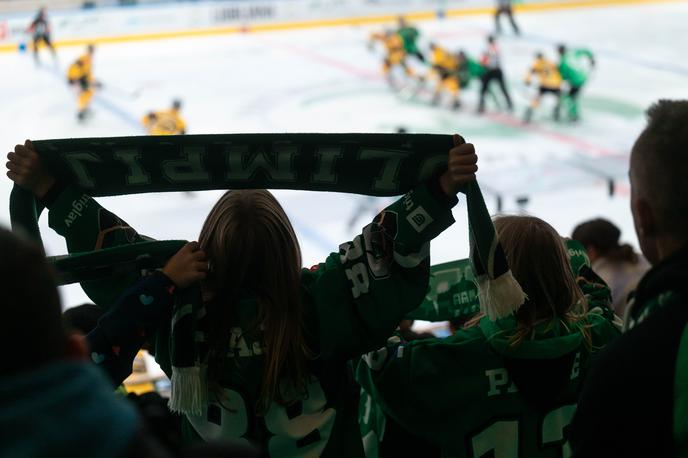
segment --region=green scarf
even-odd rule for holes
[[[470,248],[470,257],[478,288],[478,295],[482,310],[493,321],[510,315],[517,310],[526,301],[526,296],[510,271],[504,252],[498,238],[491,218],[488,212],[481,191],[476,181],[467,185],[465,191],[469,218]]]

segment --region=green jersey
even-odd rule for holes
[[[585,319],[573,325],[556,322],[538,325],[534,338],[513,347],[509,338],[517,324],[512,317],[493,322],[484,316],[476,325],[445,339],[431,339],[402,343],[398,337],[390,338],[386,347],[363,357],[357,368],[357,378],[363,388],[382,406],[383,410],[406,428],[441,448],[445,457],[565,457],[569,451],[565,430],[573,415],[581,383],[593,354],[619,335],[619,330],[602,314],[590,312]]]
[[[417,41],[419,34],[418,30],[414,27],[410,26],[406,26],[397,30],[397,34],[402,38],[404,49],[408,54],[413,54],[418,52]]]
[[[459,67],[458,74],[461,88],[465,88],[469,85],[470,81],[476,78],[481,78],[484,73],[486,69],[481,63],[476,60],[469,57],[466,58]]]
[[[567,51],[561,58],[559,65],[559,71],[564,81],[566,81],[573,87],[580,87],[586,82],[589,72],[589,68],[586,64],[586,62],[590,63],[594,62],[594,57],[591,51],[584,49],[577,49],[575,50]]]
[[[306,310],[304,318],[309,346],[317,356],[309,365],[311,375],[306,395],[285,406],[275,401],[262,416],[255,413],[263,375],[264,356],[259,332],[255,326],[257,309],[255,300],[248,292],[236,306],[236,325],[228,330],[227,360],[220,381],[220,398],[211,398],[202,416],[186,415],[184,429],[188,439],[249,441],[264,448],[270,456],[304,457],[309,456],[362,457],[363,449],[358,424],[357,388],[353,382],[347,361],[382,345],[406,313],[418,306],[427,291],[429,271],[429,241],[453,222],[448,199],[431,186],[418,187],[387,208],[352,241],[343,244],[321,264],[302,271],[301,282],[302,299]],[[65,237],[70,252],[87,251],[139,242],[145,240],[125,222],[102,207],[90,197],[70,187],[64,190],[50,206],[49,225]],[[107,308],[135,280],[129,274],[81,284],[95,302]],[[156,359],[169,376],[171,372],[170,349],[165,345],[155,345]],[[158,334],[169,332],[171,315],[158,328]],[[201,325],[196,336],[200,343],[207,338]],[[162,341],[151,336],[150,342]]]

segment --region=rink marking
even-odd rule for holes
[[[324,19],[277,23],[259,24],[184,30],[161,32],[59,40],[55,42],[55,47],[74,46],[83,46],[90,43],[100,44],[133,42],[179,38],[212,36],[256,32],[269,32],[339,26],[356,26],[394,22],[398,19],[398,14]],[[574,9],[597,8],[620,6],[675,3],[683,3],[683,0],[575,0],[565,2],[521,4],[513,7],[519,13],[531,13]],[[452,17],[488,15],[494,14],[494,7],[476,7],[461,9],[449,9],[444,13],[445,17]],[[404,13],[405,18],[415,21],[435,20],[438,16],[438,11],[421,11]],[[12,52],[18,50],[18,45],[14,43],[0,44],[0,52]]]

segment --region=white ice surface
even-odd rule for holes
[[[81,52],[81,48],[61,48],[56,66],[45,53],[38,69],[29,55],[0,54],[0,147],[6,152],[23,139],[127,135],[142,134],[138,121],[146,111],[167,106],[173,97],[182,97],[190,133],[287,132],[391,132],[402,125],[411,132],[448,133],[459,132],[476,145],[480,158],[479,180],[485,188],[503,190],[505,212],[519,211],[515,198],[528,194],[527,211],[548,221],[566,236],[579,221],[603,215],[621,226],[624,240],[636,244],[629,207],[626,174],[628,151],[644,123],[642,111],[657,98],[688,98],[688,40],[683,40],[688,9],[687,3],[662,4],[522,14],[517,19],[526,35],[517,39],[508,34],[501,39],[505,70],[517,108],[513,116],[492,112],[482,118],[475,115],[477,83],[463,93],[464,106],[460,112],[428,106],[426,94],[406,101],[388,88],[380,73],[380,51],[368,51],[366,44],[371,28],[350,27],[101,45],[95,55],[94,74],[105,84],[93,106],[94,116],[82,125],[75,120],[75,96],[65,83],[65,67]],[[521,82],[536,49],[554,57],[554,44],[560,42],[588,47],[596,54],[598,65],[584,91],[580,124],[557,124],[547,118],[550,109],[545,103],[530,127],[518,122],[525,108],[527,91]],[[355,233],[345,224],[364,197],[339,194],[276,191],[301,237],[305,266],[319,262]],[[182,194],[131,196],[100,200],[144,234],[159,238],[196,239],[202,221],[220,192],[207,192],[188,197]],[[463,48],[475,56],[483,49],[484,37],[492,28],[492,17],[484,16],[418,23],[424,46],[432,40],[454,49]],[[468,256],[468,240],[464,206],[460,204],[454,212],[458,222],[432,243],[432,262],[441,262]],[[605,180],[580,173],[580,165],[592,166],[617,179],[617,194],[607,198]],[[49,255],[67,252],[62,239],[47,228],[45,216],[40,222]],[[87,300],[78,287],[62,289],[66,307]],[[12,184],[5,178],[0,179],[0,198],[7,203]],[[390,200],[381,199],[357,225],[361,225]],[[0,224],[9,225],[8,206],[0,205]],[[486,193],[487,204],[495,211],[495,196]]]

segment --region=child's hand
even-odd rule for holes
[[[24,145],[16,145],[13,152],[7,154],[8,161],[6,164],[8,177],[19,186],[31,192],[40,199],[48,192],[55,182],[55,178],[43,169],[39,156],[36,152],[30,140],[26,140]]]
[[[460,136],[455,134],[453,137],[454,143],[454,147],[449,151],[448,168],[440,177],[440,186],[447,196],[455,196],[464,185],[476,179],[475,172],[478,170],[477,161],[474,145],[469,143],[465,143],[464,139]]]
[[[208,264],[204,252],[200,250],[197,242],[189,242],[184,246],[173,256],[168,261],[162,271],[180,289],[186,288],[192,284],[205,278],[208,270]]]

